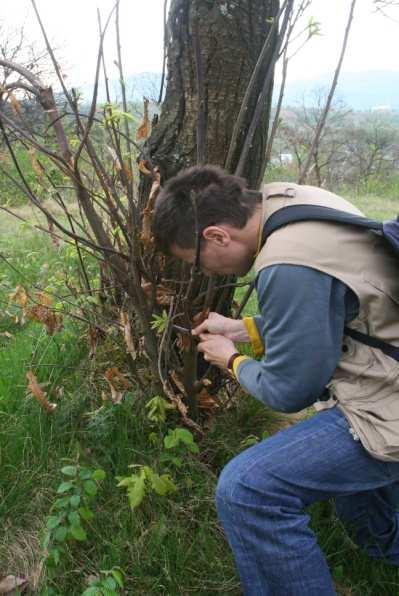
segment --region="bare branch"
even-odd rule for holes
[[[231,171],[233,162],[234,152],[235,152],[239,134],[243,125],[246,112],[248,109],[250,99],[253,94],[256,82],[258,78],[265,61],[267,54],[271,47],[274,36],[278,27],[279,20],[284,11],[287,7],[289,0],[285,0],[284,4],[280,9],[278,14],[274,19],[256,64],[244,96],[237,119],[234,125],[233,131],[227,156],[225,163],[225,168],[227,171]]]
[[[279,33],[279,37],[267,70],[262,90],[258,98],[254,114],[246,136],[235,173],[238,176],[242,175],[255,132],[259,122],[264,104],[270,87],[276,61],[280,52],[288,25],[289,19],[293,4],[293,0],[287,0],[283,23]]]

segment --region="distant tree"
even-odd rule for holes
[[[367,184],[371,177],[383,178],[390,177],[398,164],[399,156],[399,129],[392,124],[386,117],[377,113],[370,113],[360,118],[346,131],[346,144],[347,160],[346,177],[348,181],[360,185]]]
[[[340,100],[335,100],[329,112],[317,145],[313,150],[312,159],[308,173],[308,181],[318,186],[332,187],[338,185],[343,178],[342,167],[347,158],[346,151],[346,131],[350,123],[351,110],[344,105]],[[316,95],[315,106],[309,107],[304,105],[300,108],[288,109],[283,112],[275,149],[282,153],[291,153],[295,160],[298,175],[309,155],[320,118],[325,106],[325,94],[320,90]]]
[[[301,184],[306,183],[309,172],[318,150],[318,148],[323,131],[334,96],[342,66],[345,55],[350,32],[353,20],[356,3],[357,0],[351,0],[348,18],[343,38],[341,50],[329,92],[327,96],[325,105],[320,115],[310,149],[307,157],[301,169],[298,181]]]

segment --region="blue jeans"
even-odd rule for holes
[[[349,424],[337,407],[320,412],[313,417],[275,435],[248,449],[229,462],[220,475],[216,493],[218,514],[235,557],[245,596],[330,596],[336,594],[326,561],[308,524],[309,517],[304,510],[313,503],[335,497],[337,512],[344,523],[354,529],[353,539],[373,558],[380,558],[399,566],[399,514],[396,510],[394,495],[399,486],[399,463],[384,462],[371,457],[349,431]]]

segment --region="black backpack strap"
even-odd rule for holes
[[[383,229],[383,223],[357,215],[327,207],[312,205],[289,205],[278,210],[269,217],[264,226],[262,236],[262,245],[266,242],[267,238],[276,230],[289,224],[302,221],[325,221],[350,225],[364,228],[375,232],[382,233]]]
[[[349,336],[355,340],[374,348],[380,349],[384,353],[394,359],[399,361],[399,347],[394,346],[376,338],[362,333],[348,327],[344,327],[344,333]]]
[[[276,230],[293,223],[303,221],[325,221],[355,226],[360,227],[381,234],[383,233],[383,224],[379,222],[358,215],[345,212],[328,207],[312,205],[291,205],[282,208],[273,213],[268,219],[263,229],[262,238],[262,245],[266,243],[268,237]],[[346,326],[343,332],[355,340],[371,347],[379,349],[384,353],[399,362],[399,347],[394,346],[376,338],[362,333]]]

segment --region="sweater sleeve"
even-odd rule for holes
[[[261,361],[245,358],[239,362],[235,372],[239,382],[249,393],[275,410],[286,412],[296,412],[314,403],[322,394],[334,371],[341,356],[343,332],[346,320],[347,292],[348,288],[340,281],[326,274],[307,267],[282,264],[265,268],[259,274],[257,280],[258,299],[261,318],[257,318],[256,323],[266,349],[266,355]]]

